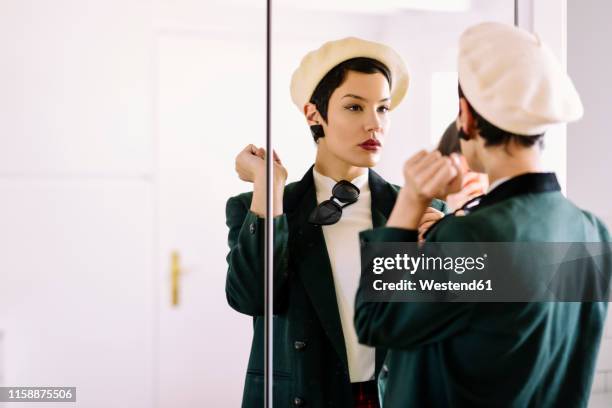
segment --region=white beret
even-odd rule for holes
[[[579,96],[571,80],[549,47],[540,41],[539,37],[524,30],[501,23],[482,23],[469,28],[461,35],[459,47],[458,70],[459,82],[465,96],[474,109],[489,122],[508,132],[529,136],[543,133],[550,125],[578,120],[583,116],[583,107]]]
[[[391,95],[390,110],[400,103],[407,91],[409,80],[407,69],[401,57],[391,48],[385,45],[352,37],[342,39],[328,42],[318,49],[310,52],[303,58],[299,66],[292,75],[290,90],[292,100],[299,110],[303,113],[303,107],[309,102],[316,87],[326,74],[339,64],[353,58],[364,57],[376,60],[384,64],[389,70],[391,74]]]

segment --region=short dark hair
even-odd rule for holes
[[[495,126],[480,115],[473,107],[462,91],[461,84],[458,88],[459,97],[465,99],[468,105],[468,107],[476,122],[476,126],[479,131],[480,136],[485,140],[485,146],[497,146],[501,145],[506,146],[512,142],[524,147],[531,147],[537,144],[541,147],[543,146],[543,141],[544,133],[529,136],[527,135],[522,135],[506,131]],[[460,138],[462,132],[460,132]]]
[[[314,104],[325,122],[327,122],[329,100],[333,92],[345,81],[348,71],[354,71],[367,74],[382,73],[388,81],[390,88],[392,83],[391,73],[387,66],[375,59],[363,57],[357,57],[342,62],[330,70],[321,80],[316,87],[309,101]],[[324,136],[322,127],[319,125],[315,125],[310,127],[316,143],[319,138]]]
[[[453,153],[461,153],[461,149],[456,121],[454,121],[449,124],[439,142],[437,149],[441,154],[445,156],[449,156]]]

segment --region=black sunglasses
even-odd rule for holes
[[[347,206],[356,202],[359,196],[360,192],[359,188],[345,180],[341,180],[332,188],[332,197],[328,200],[324,201],[317,206],[310,215],[308,221],[309,223],[320,226],[325,225],[331,225],[336,223],[340,220],[342,213],[342,209]]]

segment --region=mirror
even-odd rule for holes
[[[367,206],[378,192],[371,192],[389,182],[401,184],[401,170],[404,160],[417,150],[436,146],[445,129],[455,118],[458,111],[456,61],[459,35],[469,26],[482,21],[514,22],[514,1],[437,1],[434,9],[426,2],[418,1],[366,3],[317,1],[305,3],[278,1],[273,4],[272,71],[272,126],[273,144],[288,175],[282,211],[275,210],[275,265],[273,357],[273,400],[275,405],[320,406],[332,402],[341,407],[356,398],[377,398],[375,379],[382,368],[385,353],[359,344],[353,325],[354,299],[359,278],[359,245],[357,232],[382,222],[379,214]],[[404,59],[410,76],[410,86],[405,100],[395,109],[379,116],[376,133],[384,134],[382,154],[371,162],[364,158],[364,169],[372,165],[379,175],[377,181],[362,171],[351,179],[362,192],[356,203],[346,202],[341,205],[349,215],[348,227],[311,225],[316,204],[329,199],[342,201],[342,191],[333,173],[343,166],[335,164],[349,156],[358,158],[360,153],[332,146],[335,141],[354,137],[356,146],[361,133],[368,137],[362,128],[370,125],[348,110],[368,110],[367,106],[392,97],[384,75],[347,75],[337,88],[350,97],[331,97],[327,93],[329,121],[320,113],[294,105],[289,87],[294,72],[306,54],[327,42],[346,37],[355,37],[388,45]],[[239,263],[255,259],[251,254],[252,237],[243,231],[246,225],[257,233],[263,224],[247,217],[238,243],[233,250],[235,269],[229,272],[229,297],[245,311],[254,311],[246,293],[259,285],[253,279],[253,269]],[[265,330],[261,309],[256,307],[255,332],[244,385],[243,404],[254,407],[262,403],[264,358],[262,337]],[[325,128],[325,141],[314,144],[309,126],[319,124]],[[339,210],[333,204],[321,209],[320,220],[338,219]],[[388,109],[388,101],[369,110],[379,112]],[[393,203],[379,203],[380,211],[385,206]],[[338,120],[332,125],[332,111]],[[313,171],[309,170],[316,160],[318,164]]]

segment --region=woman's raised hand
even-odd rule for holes
[[[253,195],[250,209],[259,216],[263,217],[266,212],[266,150],[249,143],[236,157],[235,162],[236,172],[241,180],[253,183]],[[283,202],[284,188],[288,174],[277,153],[273,151],[273,211],[274,217],[283,213]]]
[[[418,201],[428,202],[435,197],[445,197],[449,194],[458,192],[462,186],[462,177],[459,158],[455,155],[448,157],[442,156],[438,150],[432,152],[420,151],[409,159],[404,165],[405,189],[408,194]]]
[[[256,177],[260,177],[261,174],[265,174],[265,165],[263,149],[257,148],[254,144],[249,144],[236,156],[235,163],[235,168],[238,175],[241,180],[249,182],[254,182]]]
[[[265,181],[266,165],[265,161],[266,157],[266,152],[264,148],[259,148],[253,144],[249,144],[236,156],[235,163],[236,172],[241,180],[249,182],[254,182],[259,179]],[[274,184],[276,185],[285,183],[288,175],[287,171],[283,165],[278,155],[274,150]]]
[[[485,194],[487,187],[486,178],[483,174],[470,171],[463,175],[462,189],[458,192],[449,194],[446,198],[447,205],[454,210],[461,208],[465,203],[478,196]]]

